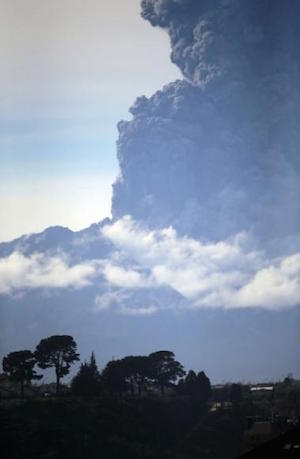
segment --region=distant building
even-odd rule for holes
[[[222,403],[220,402],[214,402],[211,404],[210,411],[213,412],[217,411],[222,408]]]
[[[221,401],[223,402],[216,401],[211,404],[210,411],[213,412],[217,411],[221,409],[230,410],[232,409],[232,402],[228,401]]]
[[[251,392],[256,392],[261,391],[270,392],[274,390],[274,385],[254,385],[256,386],[251,386],[250,389]]]

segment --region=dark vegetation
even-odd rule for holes
[[[209,413],[198,403],[190,400],[180,399],[166,400],[159,398],[79,398],[68,397],[43,400],[30,400],[21,405],[13,406],[9,410],[1,409],[1,421],[5,426],[1,435],[1,447],[4,457],[15,458],[102,458],[190,458],[231,457],[240,451],[242,444],[242,431],[239,416],[226,413],[219,415]]]
[[[0,436],[1,450],[4,457],[23,459],[78,458],[177,458],[181,459],[196,458],[234,458],[246,450],[245,433],[251,432],[249,420],[273,418],[273,423],[281,423],[289,417],[295,421],[300,412],[300,388],[291,376],[275,385],[272,392],[257,391],[254,396],[249,386],[238,384],[212,386],[204,371],[197,373],[191,369],[187,374],[172,352],[162,350],[146,356],[129,356],[108,362],[103,371],[99,372],[94,352],[88,361],[83,362],[68,388],[60,380],[69,373],[72,364],[80,359],[73,337],[62,335],[42,339],[34,352],[26,351],[11,352],[3,360],[3,369],[11,382],[20,386],[15,397],[2,399],[0,406],[0,422],[3,427]],[[42,385],[31,384],[34,380],[42,377],[34,371],[35,364],[42,369],[53,368],[56,381],[54,391],[41,392]],[[281,432],[287,428],[282,423]]]
[[[11,352],[9,355],[3,358],[3,371],[9,374],[11,380],[16,381],[20,383],[20,388],[21,396],[24,397],[24,384],[29,383],[35,379],[41,379],[43,375],[37,375],[33,367],[36,365],[36,360],[34,354],[29,350],[23,350],[21,351]]]

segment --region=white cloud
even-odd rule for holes
[[[9,256],[0,259],[0,294],[9,294],[15,291],[24,289],[41,288],[68,288],[66,287],[81,288],[90,284],[97,273],[97,263],[93,261],[85,262],[71,266],[69,266],[64,256],[60,255],[48,257],[46,254],[36,253],[28,257],[19,252],[14,252]]]
[[[237,292],[234,297],[235,304],[248,307],[255,306],[260,304],[269,309],[279,309],[284,306],[290,307],[300,303],[300,254],[296,254],[282,259],[277,266],[271,265],[257,272],[252,279]]]
[[[168,307],[168,300],[164,299],[165,286],[178,294],[177,300],[188,307],[197,308],[219,307],[228,308],[238,308],[259,307],[274,310],[300,305],[300,253],[270,259],[263,253],[244,248],[249,244],[245,234],[238,234],[231,240],[206,243],[187,237],[179,237],[173,228],[151,231],[141,227],[128,216],[106,226],[102,230],[102,236],[113,243],[115,250],[107,260],[86,260],[71,266],[63,252],[50,256],[39,252],[27,257],[17,250],[6,258],[0,258],[0,294],[18,293],[28,289],[41,288],[80,288],[96,283],[101,274],[108,283],[101,294],[95,298],[95,310],[104,310],[115,306],[121,314],[138,315],[152,314],[162,307]]]
[[[159,303],[151,298],[149,298],[145,295],[141,304],[137,300],[134,294],[134,290],[122,289],[115,289],[96,296],[95,301],[95,311],[104,311],[115,307],[117,311],[124,315],[138,316],[139,315],[151,315],[156,312],[159,308]]]
[[[102,234],[114,244],[119,253],[114,258],[114,266],[108,264],[104,274],[108,282],[119,287],[136,288],[168,286],[186,298],[191,306],[196,308],[207,307],[222,307],[226,308],[251,307],[261,307],[269,309],[279,309],[300,304],[300,253],[277,259],[269,259],[261,252],[245,250],[246,234],[239,234],[231,240],[208,243],[204,244],[200,241],[187,237],[179,237],[173,228],[151,231],[142,228],[127,215],[113,224],[105,226],[102,230]],[[122,260],[126,260],[126,269],[124,269]],[[130,262],[134,269],[129,266]]]
[[[101,311],[109,309],[111,306],[115,306],[120,304],[124,301],[128,299],[129,295],[129,294],[121,290],[112,290],[114,291],[105,292],[105,293],[101,295],[97,295],[95,299],[95,310],[97,311]]]
[[[134,308],[126,306],[127,305],[121,305],[120,312],[125,315],[139,316],[151,315],[157,312],[158,308],[155,306],[154,305],[145,307],[134,307]]]
[[[105,277],[108,282],[115,285],[119,287],[128,288],[144,287],[147,285],[147,281],[144,278],[139,272],[132,269],[125,269],[122,267],[114,265],[108,262],[108,263],[104,265],[103,272]]]

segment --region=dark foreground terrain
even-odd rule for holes
[[[96,458],[121,458],[178,458],[182,459],[195,458],[234,458],[243,452],[243,432],[244,420],[239,410],[211,412],[195,401],[180,399],[111,399],[52,398],[31,400],[22,402],[12,401],[1,406],[0,415],[1,429],[0,440],[2,457],[13,459]]]

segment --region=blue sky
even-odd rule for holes
[[[0,52],[1,71],[0,82],[1,107],[0,112],[0,150],[1,160],[0,183],[0,216],[2,223],[0,231],[0,240],[9,240],[25,233],[39,231],[50,225],[60,224],[77,230],[110,215],[111,185],[118,172],[115,143],[117,139],[116,123],[121,119],[130,119],[128,109],[138,95],[150,95],[166,83],[180,77],[179,70],[169,62],[169,38],[163,31],[155,30],[139,16],[139,0],[84,1],[56,0],[49,2],[30,0],[26,2],[1,0],[0,37],[2,45]]]

